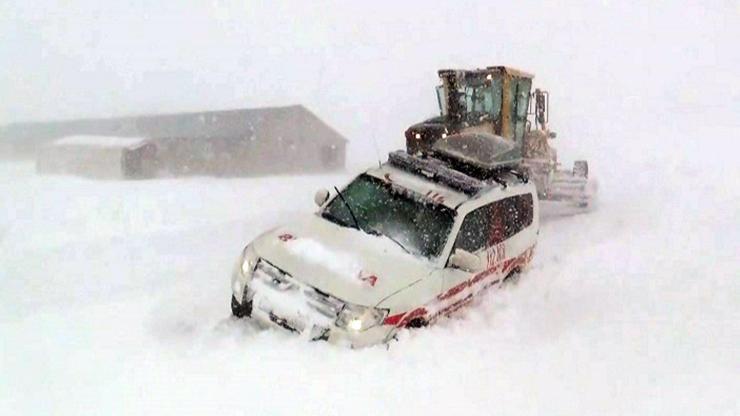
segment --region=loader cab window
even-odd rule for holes
[[[500,82],[494,81],[488,85],[484,84],[476,85],[467,85],[461,90],[459,96],[461,107],[466,110],[466,115],[473,117],[479,117],[482,115],[488,115],[494,120],[498,118],[501,111],[502,91]]]
[[[465,105],[467,112],[480,113],[486,113],[491,114],[493,111],[493,101],[492,92],[490,89],[483,86],[477,87],[465,87]]]
[[[520,79],[517,83],[517,96],[516,94],[517,104],[516,115],[518,119],[526,119],[528,109],[529,99],[531,87],[531,79]]]
[[[514,78],[509,82],[510,96],[512,97],[511,104],[511,114],[513,115],[514,129],[514,133],[516,141],[521,141],[523,136],[526,125],[530,91],[531,89],[531,79],[523,78]]]
[[[473,119],[487,113],[494,121],[500,116],[502,103],[502,85],[501,80],[494,80],[473,84],[460,84],[458,88],[452,94],[458,104],[464,119]],[[436,87],[437,99],[441,115],[446,116],[449,112],[449,105],[447,95],[443,84]]]
[[[437,98],[441,116],[446,116],[448,113],[447,102],[447,98],[444,87],[443,85],[438,85],[436,89]]]

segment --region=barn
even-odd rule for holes
[[[293,107],[212,112],[168,116],[144,117],[138,120],[138,128],[143,131],[157,144],[160,163],[163,170],[173,175],[198,174],[233,176],[258,175],[277,173],[322,172],[343,169],[345,162],[346,139],[339,134],[302,106]]]
[[[148,168],[152,165],[156,175],[172,176],[189,175],[240,176],[333,171],[344,168],[347,140],[301,104],[293,106],[166,114],[100,119],[87,119],[51,122],[16,123],[0,128],[0,158],[35,160],[42,171],[54,162],[45,159],[51,154],[65,152],[64,160],[71,160],[70,152],[78,151],[92,154],[92,141],[113,142],[112,137],[142,140],[151,145],[155,154],[153,162],[148,155],[141,160]],[[70,137],[87,137],[85,146],[55,146],[55,140]],[[101,157],[104,163],[118,163]]]
[[[155,176],[157,169],[156,148],[153,144],[144,138],[126,137],[86,136],[69,136],[55,141],[39,149],[36,161],[36,168],[38,172],[52,174],[73,174],[104,179],[125,179],[148,178]]]

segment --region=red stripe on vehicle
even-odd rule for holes
[[[403,326],[412,320],[416,318],[425,316],[427,314],[427,310],[423,307],[421,307],[411,311],[389,316],[384,320],[384,324],[387,325]]]
[[[445,300],[461,292],[467,288],[470,287],[487,278],[495,275],[501,265],[499,264],[489,269],[483,271],[473,276],[471,279],[464,281],[457,285],[449,289],[444,293],[437,297],[438,300]]]
[[[442,306],[433,316],[427,316],[428,312],[426,308],[422,306],[413,310],[389,316],[384,321],[384,325],[404,326],[412,320],[416,318],[423,317],[426,319],[449,314],[470,303],[474,296],[471,294],[462,299],[453,302],[446,306],[443,302],[460,293],[467,288],[472,287],[484,280],[496,275],[496,271],[501,271],[504,276],[512,271],[515,267],[523,266],[529,263],[533,256],[534,245],[519,256],[505,260],[495,265],[490,268],[478,273],[471,278],[449,289],[445,292],[437,296],[436,301],[440,302]],[[500,278],[483,285],[482,290],[499,281]]]

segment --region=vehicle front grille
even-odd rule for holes
[[[254,278],[260,279],[268,286],[278,292],[289,292],[300,291],[302,298],[309,307],[327,318],[335,319],[345,303],[337,298],[299,281],[294,278],[288,273],[264,259],[259,259],[255,269]]]

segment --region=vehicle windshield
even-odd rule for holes
[[[424,201],[422,197],[364,173],[359,176],[342,191],[345,202],[337,195],[322,212],[322,217],[342,226],[355,227],[355,221],[352,214],[356,217],[359,228],[366,233],[386,236],[401,246],[409,253],[429,257],[435,257],[439,255],[446,241],[454,220],[454,211],[448,207]]]
[[[458,103],[459,109],[464,117],[479,117],[486,114],[490,116],[495,120],[499,118],[501,110],[502,90],[501,82],[498,80],[493,80],[486,84],[462,84],[455,90],[453,95]],[[436,88],[438,104],[443,117],[449,113],[449,107],[444,87],[440,85]]]
[[[459,93],[459,98],[461,102],[461,107],[466,110],[466,113],[483,114],[488,114],[494,118],[498,118],[500,111],[501,104],[500,99],[500,85],[497,83],[492,83],[492,85],[465,86]]]

